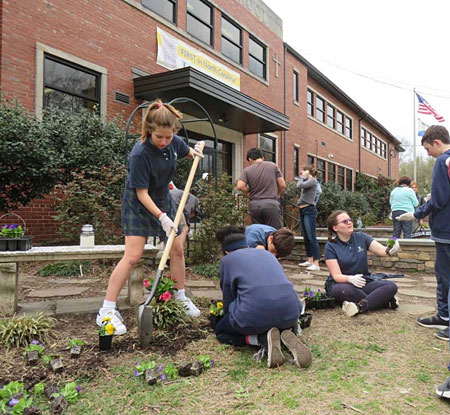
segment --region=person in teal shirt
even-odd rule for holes
[[[415,211],[415,207],[418,206],[418,201],[414,190],[409,187],[412,180],[409,176],[402,176],[398,182],[398,186],[391,191],[390,198],[390,202],[392,214],[393,226],[393,237],[400,238],[401,233],[403,232],[403,237],[407,239],[410,238],[413,231],[413,221],[403,221],[403,222],[396,220],[397,217],[405,213],[411,213]]]

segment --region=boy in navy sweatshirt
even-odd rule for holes
[[[222,245],[223,257],[220,264],[220,284],[223,294],[223,302],[224,316],[216,325],[215,332],[219,341],[237,346],[248,344],[263,347],[267,353],[267,367],[276,367],[284,363],[284,357],[281,351],[281,340],[293,355],[296,365],[300,367],[308,367],[311,363],[311,353],[300,341],[291,329],[295,327],[302,310],[302,305],[291,283],[286,277],[282,268],[275,256],[265,250],[253,248],[248,248],[244,227],[229,226],[217,231],[216,237]]]
[[[398,217],[397,220],[421,219],[428,215],[431,232],[431,239],[435,241],[436,252],[435,265],[435,272],[437,283],[437,315],[430,317],[421,317],[416,320],[418,324],[425,327],[442,329],[435,334],[438,338],[449,341],[449,305],[450,299],[449,295],[450,277],[450,179],[448,175],[448,166],[446,162],[450,156],[450,139],[448,131],[444,126],[434,125],[427,129],[422,139],[422,144],[430,156],[435,157],[436,161],[432,175],[431,197],[427,202],[416,209],[414,213],[406,213]],[[441,397],[450,398],[450,376],[447,381],[437,387],[436,392]]]

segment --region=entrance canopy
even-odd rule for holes
[[[134,78],[134,94],[136,98],[149,101],[159,98],[166,102],[178,97],[188,97],[198,102],[208,111],[214,123],[247,134],[270,132],[285,130],[289,130],[289,117],[219,81],[190,67]],[[201,117],[202,115],[196,106],[187,102],[180,105],[176,103],[176,107],[182,111],[195,117]]]

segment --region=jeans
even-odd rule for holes
[[[395,219],[402,214],[406,213],[406,211],[398,210],[396,210],[392,212],[393,228],[393,236],[397,238],[400,238],[401,233],[403,230],[403,238],[407,238],[406,239],[410,238],[413,231],[413,221],[399,221]]]
[[[450,284],[450,244],[447,244],[435,242],[436,251],[435,266],[435,274],[437,282],[437,287],[436,291],[438,316],[445,319],[449,319],[450,296],[450,292],[449,288]]]
[[[397,292],[397,285],[390,281],[380,280],[382,281],[370,281],[362,288],[358,288],[352,284],[348,283],[337,283],[333,285],[331,292],[332,296],[334,296],[339,304],[341,304],[345,301],[353,302],[360,305],[363,312],[387,307],[390,300],[394,297]]]
[[[300,222],[306,250],[307,256],[311,257],[315,260],[320,260],[320,249],[319,244],[316,237],[316,230],[317,208],[314,206],[308,206],[300,209]]]

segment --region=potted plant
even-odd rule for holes
[[[112,340],[115,329],[114,325],[111,322],[111,318],[109,317],[104,317],[102,321],[102,325],[99,329],[98,331],[99,335],[99,349],[104,351],[109,350],[111,349],[112,345]]]
[[[210,324],[213,329],[214,329],[217,324],[222,318],[224,314],[223,307],[223,301],[219,301],[215,304],[211,304],[210,307]]]
[[[19,215],[13,214],[6,214],[2,216],[1,215],[0,219],[12,215],[16,216],[22,220],[24,226],[17,224],[9,224],[3,225],[0,231],[0,251],[17,251],[15,250],[25,251],[31,249],[32,245],[32,236],[24,236],[26,226],[24,221]]]
[[[386,247],[386,251],[387,255],[388,253],[394,245],[396,240],[399,238],[392,236],[387,240]]]
[[[314,293],[310,288],[306,287],[303,293],[305,300],[305,309],[320,309],[331,308],[335,307],[335,301],[334,297],[330,297],[324,292],[319,289]]]
[[[310,327],[312,319],[312,314],[308,312],[306,312],[299,316],[299,322],[301,329],[304,329]]]

